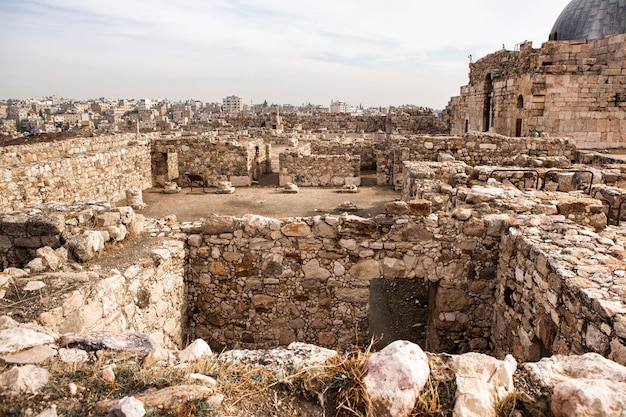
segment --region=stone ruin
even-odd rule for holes
[[[5,147],[0,154],[0,265],[0,303],[3,315],[11,314],[12,300],[7,298],[14,287],[24,294],[48,294],[39,305],[19,314],[54,334],[87,334],[91,332],[143,333],[162,348],[181,349],[189,339],[204,339],[214,349],[268,349],[302,342],[344,351],[373,336],[383,336],[382,345],[404,338],[431,352],[458,354],[476,352],[528,363],[563,355],[593,353],[626,366],[626,231],[622,225],[626,162],[617,157],[577,149],[564,138],[513,138],[484,133],[450,136],[375,134],[330,139],[306,132],[256,137],[251,130],[174,138],[125,135]],[[214,213],[193,222],[178,223],[174,218],[150,219],[123,203],[130,188],[142,190],[176,180],[184,187],[183,171],[199,173],[212,187],[225,180],[238,187],[251,186],[258,177],[276,172],[284,185],[341,187],[361,184],[361,173],[374,168],[377,185],[394,187],[402,197],[385,205],[384,212],[371,218],[328,213],[306,218],[269,219],[252,213],[239,218]],[[107,265],[98,255],[129,243],[129,236],[151,238],[150,249],[121,264]],[[394,315],[405,313],[416,325],[393,327]],[[410,306],[398,297],[412,295]],[[272,152],[274,144],[285,152]]]

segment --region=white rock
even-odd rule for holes
[[[219,360],[228,363],[234,363],[232,362],[254,365],[260,365],[275,371],[279,379],[292,375],[304,368],[309,368],[321,365],[330,359],[337,356],[337,351],[324,348],[315,345],[299,342],[293,342],[286,347],[277,348],[269,350],[232,350],[224,352],[220,355]]]
[[[392,343],[379,352],[372,354],[367,363],[368,372],[364,379],[365,385],[374,409],[375,415],[385,415],[397,417],[401,417],[410,415],[420,391],[425,384],[430,374],[427,356],[418,345],[405,341],[400,340]]]
[[[37,367],[33,365],[26,365],[19,367],[15,367],[1,374],[0,375],[0,387],[12,394],[27,393],[34,393],[48,383],[49,379],[49,372],[45,369]]]
[[[54,342],[54,338],[50,335],[33,330],[21,327],[9,327],[7,328],[0,328],[0,354],[16,352],[32,347],[52,343]]]
[[[457,389],[454,416],[463,417],[496,417],[495,406],[514,390],[513,377],[518,364],[512,356],[507,355],[503,361],[480,353],[467,353],[453,356],[451,366],[456,373],[456,381]]]
[[[51,407],[43,411],[36,416],[37,417],[57,417],[57,407],[56,405],[52,405]]]
[[[146,413],[145,408],[142,402],[133,397],[125,397],[112,406],[107,415],[107,417],[143,417]]]
[[[72,238],[68,241],[67,246],[76,258],[80,261],[87,261],[92,259],[104,249],[105,240],[102,232],[98,231],[85,231],[83,234]]]
[[[213,378],[209,376],[201,374],[195,373],[193,373],[186,376],[186,379],[192,381],[197,381],[203,384],[204,385],[214,389],[217,387],[217,381]]]
[[[626,383],[605,380],[583,379],[572,379],[555,385],[552,397],[551,406],[552,411],[555,417],[622,417],[626,416]]]
[[[179,353],[178,357],[180,362],[183,363],[196,360],[206,356],[212,355],[211,349],[205,341],[201,339],[197,339]]]
[[[559,383],[572,378],[593,379],[602,379],[622,382],[626,382],[626,367],[603,357],[596,353],[584,353],[586,354],[569,356],[557,355],[542,359],[538,362],[530,363],[526,363],[525,367],[534,381],[538,382],[547,387],[553,387]]]
[[[36,280],[37,281],[30,281],[23,287],[23,291],[36,291],[45,287],[46,286],[44,282]]]

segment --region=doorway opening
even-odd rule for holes
[[[428,308],[429,284],[422,279],[406,279],[402,278],[390,279],[381,278],[370,280],[369,314],[368,312],[369,338],[381,339],[374,345],[375,350],[379,350],[396,340],[406,340],[417,344],[426,350],[427,333],[429,314]]]

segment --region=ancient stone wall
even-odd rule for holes
[[[372,116],[355,116],[348,114],[339,114],[321,113],[314,116],[302,116],[294,114],[280,114],[285,126],[289,128],[317,132],[323,131],[342,132],[356,132],[369,133],[380,132],[408,134],[420,133],[425,134],[448,134],[448,128],[446,120],[435,113],[432,109],[415,107],[417,108],[392,109],[392,113],[388,115]],[[257,128],[271,126],[270,115],[252,116],[237,115],[227,117],[228,124],[237,128],[247,128],[253,126]]]
[[[360,185],[360,175],[361,161],[360,156],[342,155],[304,155],[297,153],[281,153],[279,156],[279,185],[284,185],[288,183],[293,183],[299,186],[325,186]]]
[[[311,153],[321,155],[347,155],[360,156],[361,160],[361,167],[365,169],[371,169],[376,167],[376,147],[377,139],[370,137],[363,137],[349,140],[343,140],[339,139],[333,140],[313,140],[309,142],[311,145]]]
[[[535,157],[564,156],[568,158],[574,158],[575,147],[564,138],[511,138],[493,134],[472,133],[461,137],[412,137],[390,136],[383,151],[378,151],[377,164],[377,181],[379,185],[392,185],[397,186],[401,182],[402,166],[403,161],[437,161],[441,153],[449,154],[456,160],[472,166],[488,164],[493,165],[509,165],[511,159],[519,155],[527,155]]]
[[[150,150],[148,140],[135,140],[136,136],[132,134],[119,135],[69,139],[61,141],[4,147],[0,149],[0,212],[6,212],[27,206],[56,201],[70,202],[95,200],[118,201],[125,198],[126,190],[133,188],[145,189],[151,186]]]
[[[373,279],[405,280],[418,279],[431,286],[428,324],[428,348],[434,351],[461,352],[471,350],[488,351],[497,260],[497,243],[504,223],[496,218],[466,222],[445,215],[405,216],[381,216],[374,219],[364,219],[349,215],[319,217],[281,221],[248,215],[240,219],[217,216],[208,219],[198,231],[189,236],[189,268],[188,279],[190,336],[203,338],[219,347],[270,347],[298,340],[326,346],[346,347],[355,343],[357,336],[361,342],[368,340],[368,306],[370,299],[370,284]]]
[[[225,141],[218,141],[199,136],[186,137],[166,138],[153,141],[152,145],[154,154],[166,154],[176,153],[178,161],[179,186],[187,185],[185,174],[188,173],[202,176],[210,186],[216,186],[219,181],[229,181],[235,186],[249,186],[255,178],[255,173],[261,171],[266,172],[267,152],[264,142],[251,139],[241,142]]]
[[[470,65],[470,83],[461,88],[461,97],[452,99],[446,113],[450,118],[451,134],[460,135],[468,131],[488,131],[510,136],[528,136],[534,134],[568,137],[580,148],[624,148],[626,124],[625,112],[626,100],[622,87],[626,80],[624,72],[626,65],[626,35],[621,34],[588,41],[550,41],[535,50],[530,43],[523,44],[519,51],[498,51]]]
[[[85,333],[93,331],[107,331],[117,333],[126,333],[139,332],[147,334],[161,346],[174,349],[183,345],[183,327],[186,321],[185,276],[185,253],[184,242],[172,240],[163,243],[161,247],[151,251],[149,257],[120,271],[114,271],[104,276],[90,272],[68,273],[62,272],[40,276],[32,276],[28,279],[42,279],[44,282],[58,280],[69,282],[79,281],[83,283],[75,290],[57,294],[58,305],[51,307],[39,316],[39,322],[51,330],[61,333]],[[55,288],[52,281],[50,287]]]
[[[542,222],[541,229],[521,226],[511,229],[504,237],[501,245],[492,340],[495,354],[499,356],[509,353],[522,360],[535,361],[545,356],[560,354],[579,354],[590,351],[595,352],[626,365],[626,308],[624,304],[624,262],[618,259],[623,258],[624,249],[615,239],[575,226],[563,219],[551,222]]]

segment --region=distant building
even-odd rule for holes
[[[238,97],[234,96],[229,96],[223,99],[222,108],[223,112],[232,114],[234,113],[238,113],[244,110],[244,104],[242,99]]]

